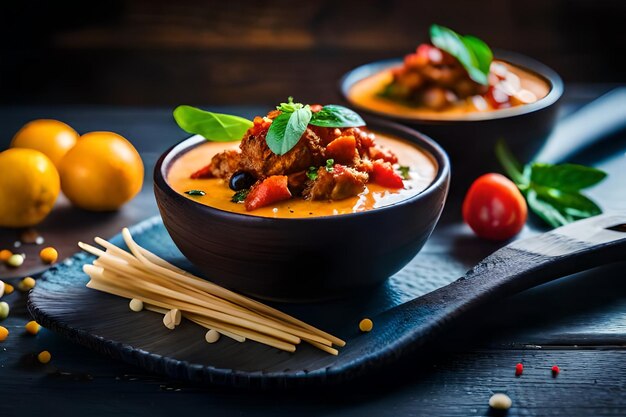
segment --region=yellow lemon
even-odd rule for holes
[[[82,136],[75,146],[64,156],[60,163],[59,169],[62,191],[75,206],[92,211],[109,211],[117,209],[136,195],[141,189],[143,181],[144,167],[141,159],[138,153],[131,143],[121,136],[111,132],[91,132]]]
[[[79,137],[78,133],[70,126],[60,121],[47,119],[40,119],[31,121],[22,127],[15,135],[11,143],[11,147],[35,149],[45,154],[55,165],[58,169],[60,161],[67,151],[75,145]]]
[[[26,227],[35,225],[42,221],[52,209],[60,191],[60,181],[58,172],[51,160],[41,152],[32,149],[20,148],[12,148],[0,153],[0,226],[7,227]]]

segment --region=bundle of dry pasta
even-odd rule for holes
[[[302,340],[335,356],[339,352],[332,346],[345,347],[345,341],[259,302],[231,291],[193,275],[173,265],[137,244],[126,227],[122,233],[124,240],[131,252],[126,251],[99,237],[94,239],[103,249],[79,242],[79,247],[99,258],[82,268],[90,277],[87,287],[129,299],[131,309],[136,310],[143,308],[163,314],[163,323],[172,330],[180,323],[181,316],[209,330],[206,336],[207,342],[213,342],[221,335],[243,342],[248,339],[293,353]]]

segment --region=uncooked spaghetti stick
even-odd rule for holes
[[[129,252],[109,242],[104,239],[99,237],[94,237],[94,241],[105,248],[106,250],[111,252],[116,255],[130,262],[137,262],[136,258]]]
[[[308,343],[317,348],[333,355],[337,356],[338,354],[339,353],[337,349],[318,343],[314,341],[308,340],[304,340]]]

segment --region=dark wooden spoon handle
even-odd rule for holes
[[[493,253],[478,264],[463,277],[448,285],[393,309],[381,316],[385,327],[392,328],[394,333],[403,337],[396,349],[413,348],[424,343],[440,330],[467,311],[480,305],[506,297],[557,278],[598,266],[618,261],[626,261],[626,214],[605,214],[568,225],[543,234],[514,242]],[[621,232],[620,228],[608,229],[617,225],[624,225]]]

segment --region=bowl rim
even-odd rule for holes
[[[506,62],[514,66],[521,68],[538,76],[548,82],[550,89],[547,95],[533,103],[490,112],[476,112],[462,118],[441,119],[415,116],[394,114],[377,110],[354,103],[349,97],[349,90],[357,82],[369,76],[398,65],[403,62],[403,58],[391,58],[370,62],[356,67],[344,74],[339,81],[339,88],[342,99],[355,109],[378,117],[406,123],[410,122],[426,124],[460,124],[504,119],[517,117],[544,109],[553,105],[562,97],[564,90],[564,84],[557,72],[544,64],[532,58],[518,53],[494,49],[494,59]]]
[[[153,172],[153,179],[154,189],[158,188],[169,197],[177,200],[188,208],[201,210],[208,215],[218,216],[227,220],[253,222],[260,224],[271,222],[289,224],[296,222],[338,221],[375,216],[387,211],[413,203],[426,197],[443,186],[445,190],[444,203],[448,193],[450,178],[450,160],[444,149],[436,142],[429,137],[418,131],[409,127],[390,121],[372,117],[365,117],[368,126],[372,125],[375,129],[397,136],[418,146],[433,157],[438,165],[437,174],[430,184],[422,191],[407,198],[386,206],[360,212],[335,215],[290,218],[270,217],[258,216],[227,211],[203,204],[181,195],[172,188],[166,180],[167,171],[173,162],[184,153],[205,142],[204,138],[198,134],[182,140],[165,151],[156,162]]]

